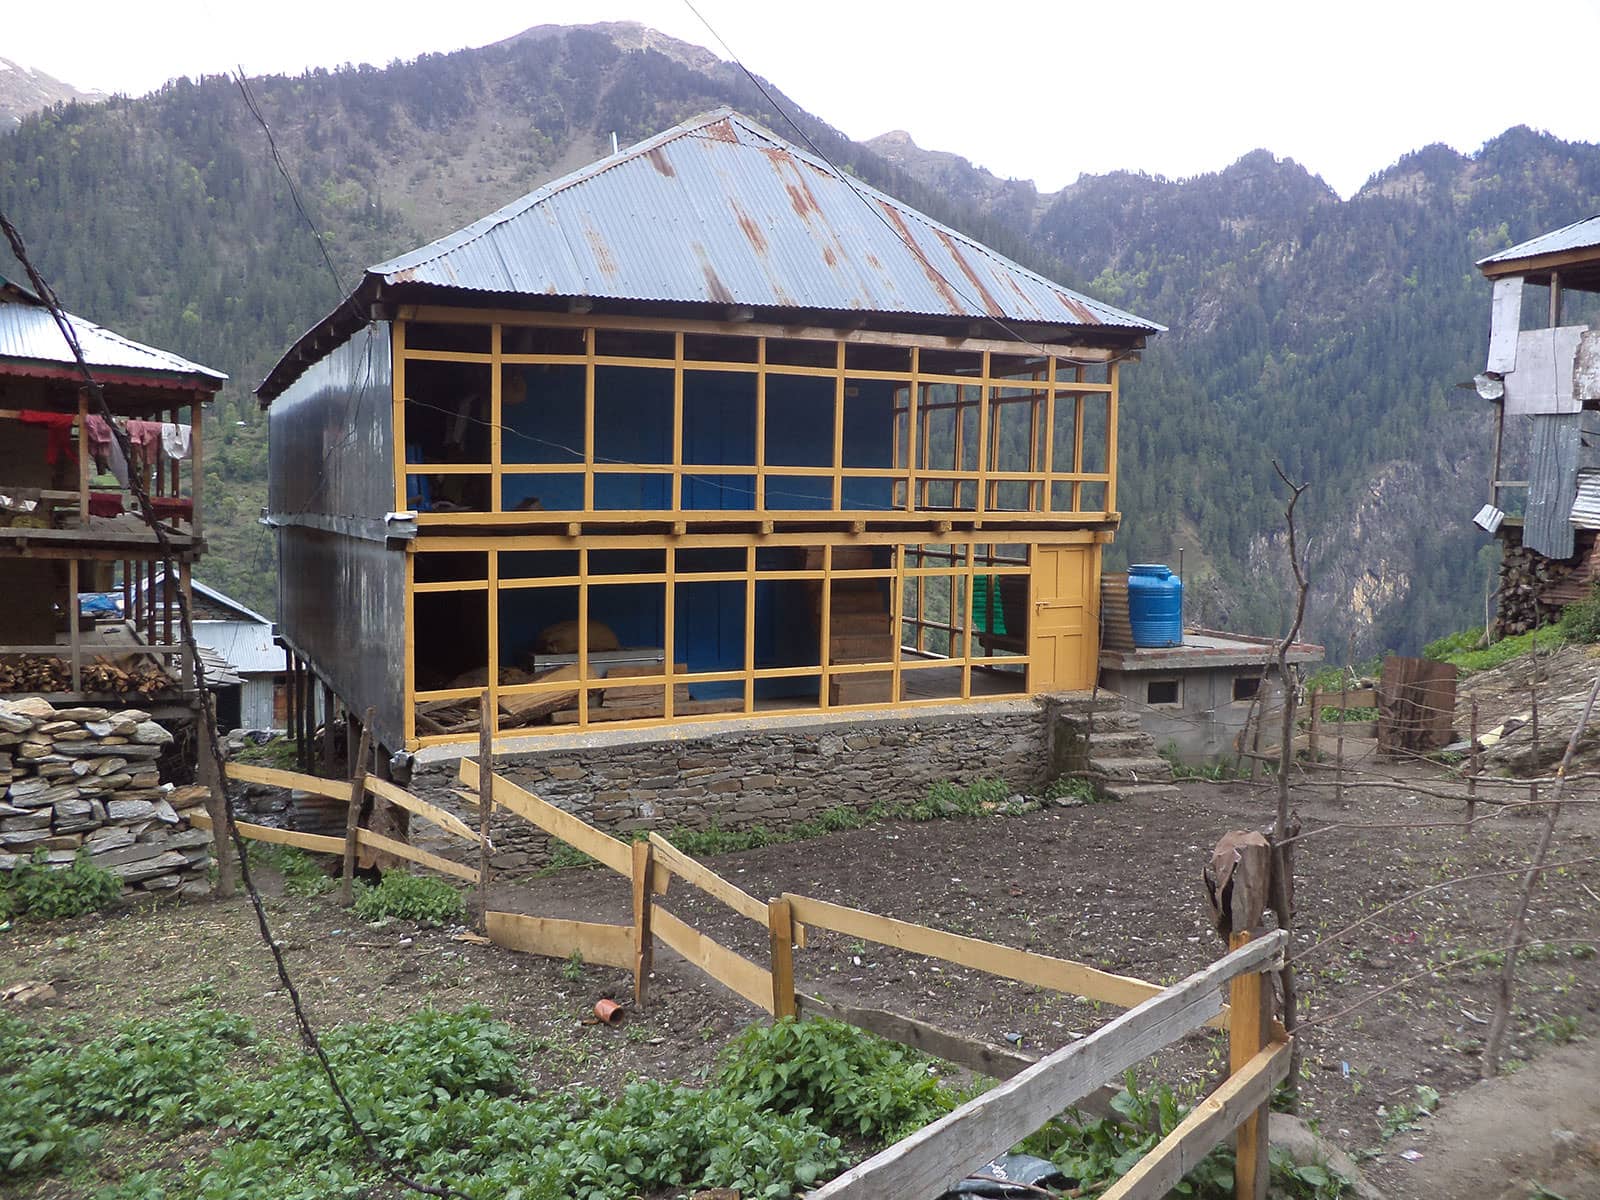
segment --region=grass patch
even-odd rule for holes
[[[240,763],[292,771],[296,769],[296,754],[294,741],[288,737],[274,737],[260,744],[248,739],[242,748],[232,753],[231,758]]]
[[[79,916],[111,907],[121,896],[122,884],[118,878],[92,864],[87,853],[80,851],[70,866],[55,868],[46,866],[42,853],[0,875],[0,922],[14,916],[43,921]]]
[[[434,1011],[326,1030],[323,1043],[381,1158],[425,1184],[484,1198],[618,1200],[724,1186],[754,1200],[782,1200],[828,1179],[860,1155],[860,1143],[880,1146],[948,1112],[972,1093],[951,1088],[924,1057],[833,1021],[785,1021],[750,1028],[726,1049],[704,1086],[638,1080],[613,1097],[588,1088],[542,1093],[523,1089],[519,1053],[536,1053],[480,1006],[453,1012]],[[164,1200],[181,1196],[237,1200],[376,1194],[385,1184],[343,1116],[315,1061],[286,1047],[258,1044],[248,1021],[199,1007],[171,1017],[129,1022],[83,1046],[70,1046],[11,1017],[0,1017],[0,1169],[15,1178],[52,1177],[100,1200]],[[1115,1103],[1137,1123],[1054,1121],[1027,1146],[1053,1159],[1075,1182],[1101,1189],[1182,1118],[1184,1110],[1167,1087],[1139,1091],[1131,1082]],[[1274,1159],[1273,1175],[1282,1195],[1306,1199],[1338,1196],[1344,1185],[1318,1168],[1293,1168]],[[1231,1152],[1223,1148],[1199,1164],[1179,1191],[1202,1200],[1231,1197]],[[208,1130],[219,1144],[176,1163],[171,1142],[185,1130]],[[135,1150],[99,1153],[109,1136],[128,1126],[146,1129]]]
[[[1558,648],[1570,640],[1559,625],[1549,625],[1482,646],[1483,631],[1478,629],[1459,632],[1437,640],[1424,647],[1423,657],[1455,665],[1464,675],[1495,668],[1535,650],[1546,652]]]

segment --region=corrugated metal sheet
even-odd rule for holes
[[[283,649],[274,644],[271,625],[245,621],[195,621],[194,630],[197,644],[212,651],[225,661],[233,672],[242,675],[275,674],[285,670],[285,655]]]
[[[860,182],[848,181],[825,163],[735,112],[721,108],[540,188],[456,233],[368,270],[390,284],[425,284],[483,292],[980,318],[987,316],[1017,322],[1159,331],[1164,327],[1070,291]]]
[[[1566,414],[1541,414],[1530,417],[1532,428],[1529,487],[1523,535],[1524,545],[1549,558],[1566,559],[1574,554],[1574,530],[1569,518],[1577,486],[1578,463],[1581,446],[1581,413]]]
[[[1555,253],[1600,246],[1600,213],[1521,243],[1477,261],[1480,267],[1492,263],[1512,261]]]
[[[49,311],[23,289],[0,276],[0,359],[19,359],[73,366],[76,360]],[[128,369],[198,377],[220,384],[227,379],[225,375],[165,351],[143,345],[75,315],[67,314],[90,368]]]
[[[1577,473],[1576,494],[1568,516],[1571,524],[1577,528],[1591,530],[1600,530],[1600,470],[1591,468],[1581,470]]]

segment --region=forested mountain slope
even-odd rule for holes
[[[1480,401],[1451,387],[1481,365],[1489,293],[1471,265],[1481,254],[1590,212],[1600,188],[1600,150],[1513,129],[1470,158],[1430,147],[1387,169],[1347,202],[1295,165],[1258,151],[1222,172],[1180,182],[1124,173],[1089,178],[1048,197],[893,136],[859,147],[803,113],[799,117],[828,154],[863,178],[1048,274],[1172,327],[1125,377],[1121,554],[1140,559],[1186,556],[1197,617],[1263,632],[1277,629],[1282,606],[1279,502],[1271,461],[1314,484],[1304,503],[1316,583],[1310,631],[1335,649],[1407,648],[1482,611],[1480,539],[1467,523],[1486,481],[1487,428]],[[147,97],[53,108],[0,139],[0,203],[18,222],[70,308],[231,374],[211,432],[207,501],[213,548],[201,576],[260,607],[271,608],[271,543],[255,521],[264,497],[264,425],[249,392],[288,343],[334,304],[339,295],[232,81],[179,81]],[[538,29],[495,46],[399,64],[249,81],[346,286],[362,267],[447,232],[607,150],[612,131],[626,144],[718,104],[731,104],[787,134],[787,125],[736,68],[635,26]]]

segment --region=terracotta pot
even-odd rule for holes
[[[610,998],[601,998],[594,1006],[594,1012],[599,1021],[606,1024],[615,1024],[621,1022],[623,1015],[623,1006]]]

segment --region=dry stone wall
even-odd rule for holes
[[[122,879],[125,892],[207,893],[211,834],[191,826],[185,816],[204,804],[205,788],[162,784],[157,761],[174,736],[142,710],[54,706],[39,697],[0,702],[0,872],[39,857],[49,866],[64,867],[85,851],[93,864]]]
[[[1049,767],[1045,715],[1038,703],[1021,701],[948,715],[809,724],[766,730],[719,729],[713,732],[680,731],[670,738],[503,756],[497,761],[501,774],[598,827],[622,835],[645,830],[763,827],[778,832],[842,805],[864,810],[878,803],[903,804],[921,799],[933,782],[1002,779],[1021,793],[1039,788]],[[513,873],[542,866],[550,853],[549,839],[529,823],[497,809],[491,833],[497,852],[491,861],[495,869]],[[450,761],[417,771],[412,788],[460,812],[453,793],[457,765]]]

